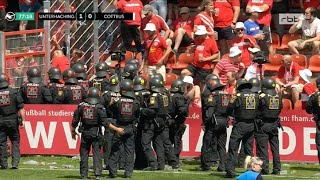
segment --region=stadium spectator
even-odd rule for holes
[[[320,9],[320,1],[318,0],[299,0],[300,7],[303,11],[304,10],[310,7],[313,7],[317,9]]]
[[[83,58],[83,53],[82,51],[78,49],[74,49],[71,54],[72,56],[70,63],[70,68],[72,68],[75,63],[78,63],[85,64],[85,62],[83,62],[82,56]]]
[[[277,73],[275,80],[278,86],[277,88],[277,92],[291,96],[293,104],[295,104],[295,102],[299,100],[299,96],[302,91],[303,85],[299,83],[300,76],[299,73],[300,69],[301,69],[299,64],[295,62],[293,62],[290,55],[284,55],[283,57],[282,64]]]
[[[160,16],[155,14],[152,6],[150,5],[145,5],[143,8],[143,15],[146,16],[142,19],[140,29],[141,36],[143,41],[144,41],[148,38],[148,34],[143,30],[145,29],[147,24],[149,23],[153,23],[156,27],[157,33],[160,33],[162,30],[166,32],[165,33],[163,37],[166,40],[169,36],[171,32],[170,28],[169,27],[166,23],[164,19]]]
[[[174,20],[178,19],[179,15],[179,0],[168,0],[168,19],[167,24],[170,26]],[[174,15],[173,13],[174,11]]]
[[[312,83],[311,82],[312,72],[308,69],[304,69],[299,71],[300,79],[302,81],[300,81],[303,85],[303,89],[301,93],[302,108],[304,109],[306,108],[306,104],[309,99],[310,95],[317,91],[317,90],[316,86]]]
[[[25,71],[24,70],[27,65],[27,62],[24,57],[20,57],[15,59],[8,59],[10,60],[6,61],[7,73],[10,78],[10,84],[14,87],[20,87],[23,83],[24,76]]]
[[[248,82],[251,78],[258,78],[259,80],[261,79],[261,75],[264,76],[264,69],[265,69],[263,65],[262,66],[262,72],[261,74],[261,70],[258,66],[258,63],[255,61],[253,60],[256,58],[265,58],[263,52],[259,50],[261,49],[255,48],[249,48],[251,62],[252,62],[250,66],[247,68],[246,73],[244,77]]]
[[[6,13],[6,9],[8,5],[7,0],[0,0],[0,31],[5,31],[6,29],[6,21],[5,17]]]
[[[219,50],[217,46],[216,42],[212,37],[207,35],[207,31],[205,26],[201,25],[199,25],[198,27],[197,25],[197,30],[195,33],[195,44],[196,46],[192,63],[187,66],[187,68],[182,70],[181,73],[182,76],[193,76],[194,78],[198,78],[197,80],[203,81],[206,77],[206,76],[212,72],[212,61],[217,59],[219,56]]]
[[[257,21],[258,16],[259,18],[259,13],[261,13],[261,10],[255,6],[254,6],[250,8],[249,15],[250,13],[249,19],[247,19],[244,23],[245,30],[245,34],[249,35],[254,37],[257,41],[262,40],[265,38],[265,34],[261,31],[260,30],[259,23]]]
[[[240,1],[238,0],[233,0],[231,1],[227,0],[225,1],[214,1],[214,10],[215,14],[214,19],[214,29],[218,34],[218,46],[219,44],[221,54],[223,54],[227,53],[231,46],[230,45],[231,41],[234,37],[233,29],[235,28],[236,23],[237,23],[240,11]]]
[[[19,8],[21,12],[37,12],[41,7],[41,3],[40,5],[39,0],[19,0]],[[21,31],[26,30],[27,25],[27,21],[20,21],[20,23],[19,30]],[[26,41],[27,41],[26,38],[26,34],[21,35],[23,36],[23,40]]]
[[[51,67],[56,67],[61,71],[59,72],[64,72],[65,70],[70,68],[70,63],[69,59],[65,56],[61,50],[55,50],[54,53],[53,59],[51,63]]]
[[[174,37],[170,40],[172,40],[173,47],[174,46],[172,50],[175,54],[177,53],[180,46],[185,47],[190,46],[193,41],[194,37],[193,32],[194,24],[193,26],[194,20],[194,18],[190,17],[190,11],[188,7],[182,7],[179,12],[181,16],[181,18],[179,18],[173,22],[171,28],[174,32]]]
[[[123,40],[123,44],[121,48],[121,52],[125,52],[128,50],[132,47],[132,40],[133,40],[136,46],[137,52],[141,52],[143,48],[141,43],[141,39],[139,29],[139,27],[141,23],[141,19],[143,6],[140,0],[114,0],[113,3],[117,8],[120,12],[127,13],[134,13],[134,20],[125,20],[121,21],[120,26],[121,36],[126,38],[122,38]]]
[[[165,63],[171,51],[171,48],[164,39],[165,38],[161,37],[159,33],[157,33],[156,25],[152,23],[148,23],[144,29],[145,33],[148,34],[148,38],[146,40],[144,45],[146,50],[145,52],[146,52],[147,61],[144,62],[141,68],[141,70],[146,62],[148,73],[151,77],[154,73],[158,73],[162,75],[165,82],[166,72]]]
[[[260,9],[261,11],[257,20],[258,24],[259,22],[260,30],[262,30],[265,35],[263,42],[264,45],[262,47],[266,46],[267,50],[268,50],[269,54],[273,54],[272,42],[270,25],[271,23],[271,10],[273,6],[273,0],[263,0],[259,1],[253,0],[249,0],[246,8],[246,12],[249,13],[252,6],[253,7],[254,6]],[[265,49],[263,48],[262,48],[263,50]]]
[[[229,57],[224,59],[221,59],[216,65],[213,71],[213,74],[219,77],[220,80],[223,85],[227,84],[227,79],[226,75],[228,71],[238,72],[236,80],[242,77],[244,73],[245,69],[245,65],[241,62],[240,63],[242,51],[240,50],[238,46],[233,46],[235,47],[231,47],[229,53]]]
[[[167,17],[167,10],[168,12],[167,5],[167,0],[149,0],[149,4],[153,7],[153,9],[157,11],[159,16],[161,16],[165,21]]]
[[[231,46],[238,46],[239,48],[242,52],[241,61],[245,66],[247,68],[251,63],[250,54],[248,48],[254,48],[252,47],[258,48],[260,48],[259,47],[254,37],[250,36],[245,34],[245,28],[243,23],[241,22],[237,22],[235,28],[236,36],[231,42]]]
[[[199,8],[200,13],[195,16],[194,25],[194,30],[192,31],[196,32],[197,30],[197,26],[202,25],[206,27],[207,33],[208,35],[217,39],[217,34],[214,30],[214,5],[213,0],[203,0]]]
[[[184,86],[184,96],[187,98],[188,102],[193,102],[193,100],[198,99],[200,100],[201,94],[200,87],[198,85],[194,85],[193,78],[190,76],[186,76],[183,78]]]
[[[302,29],[302,39],[291,41],[288,44],[289,49],[292,54],[299,54],[299,50],[306,49],[304,48],[311,49],[312,47],[312,54],[319,54],[320,40],[320,20],[316,17],[315,16],[316,10],[314,7],[310,7],[305,10],[305,19],[304,17],[300,17],[298,22],[292,25],[289,30],[289,33],[295,33],[297,30]]]
[[[226,73],[226,85],[224,89],[224,91],[228,93],[228,94],[232,96],[232,95],[236,94],[236,90],[237,76],[237,72],[231,71],[230,71]]]

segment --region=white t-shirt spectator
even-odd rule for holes
[[[317,18],[315,18],[313,22],[310,24],[307,20],[303,20],[302,23],[301,27],[297,26],[298,30],[299,29],[301,28],[303,33],[303,36],[307,37],[311,37],[311,38],[315,37],[317,33],[320,33],[320,20]]]
[[[254,63],[252,64],[248,67],[244,78],[248,81],[252,78],[257,78],[258,75],[259,77],[261,73],[260,72],[260,68],[259,68],[257,63]],[[262,66],[262,72],[265,72],[264,71],[264,66]],[[263,76],[264,73],[263,73],[262,73]]]

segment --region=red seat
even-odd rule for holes
[[[177,78],[178,80],[178,75],[177,75],[173,73],[167,73],[166,76],[166,85],[167,89],[170,89],[171,87],[172,82],[176,80]]]
[[[176,70],[181,70],[186,68],[193,60],[194,54],[192,53],[181,53],[178,58],[178,62],[174,64],[172,68]]]
[[[288,43],[291,41],[296,40],[301,38],[301,35],[299,34],[285,34],[282,38],[282,42],[280,47],[277,49],[288,49]]]
[[[301,67],[301,69],[303,69],[307,68],[307,57],[305,55],[301,54],[293,54],[292,56],[291,54],[291,59],[295,62],[297,62]]]
[[[271,34],[272,38],[272,45],[273,49],[278,49],[280,46],[280,38],[278,34],[274,33]]]
[[[166,68],[170,70],[172,70],[173,67],[176,63],[176,56],[172,53],[171,52],[168,58]]]
[[[320,72],[320,55],[314,55],[310,58],[309,63],[309,67],[307,68],[313,72],[318,73]]]
[[[301,99],[300,101],[299,99],[294,105],[294,110],[304,110],[302,103]]]
[[[272,54],[274,55],[269,55],[269,62],[271,62],[264,65],[265,69],[265,71],[270,71],[274,72],[278,71],[281,65],[282,65],[282,61],[283,57],[281,54]]]
[[[283,105],[283,109],[281,110],[292,110],[292,104],[290,100],[285,98],[283,98],[282,101]]]

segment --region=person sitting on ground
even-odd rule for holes
[[[314,7],[310,7],[305,10],[305,12],[304,16],[300,17],[298,22],[292,25],[289,30],[289,33],[292,34],[299,30],[300,29],[302,29],[302,39],[291,41],[288,44],[289,49],[292,54],[299,54],[299,50],[306,49],[312,49],[312,53],[313,55],[318,54],[320,53],[319,51],[320,43],[320,20],[315,16],[316,10]]]
[[[263,161],[257,157],[255,157],[247,156],[245,160],[244,167],[246,170],[247,171],[243,173],[236,178],[236,180],[261,180],[263,179],[260,173],[260,172],[262,169],[262,167]]]

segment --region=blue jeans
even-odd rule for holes
[[[166,22],[167,13],[168,9],[167,8],[167,0],[155,0],[151,3],[150,4],[151,6],[158,11],[158,15],[161,16]]]

